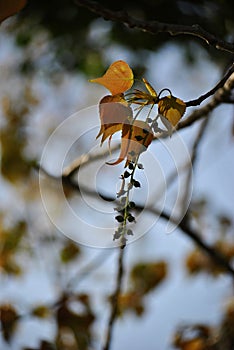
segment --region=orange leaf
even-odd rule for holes
[[[132,117],[132,111],[125,100],[122,93],[114,96],[108,95],[103,98],[100,102],[99,106],[99,110],[101,122],[101,127],[99,132],[96,138],[102,135],[101,144],[105,141],[107,137],[111,137],[114,133],[121,130],[123,126],[123,124],[128,117],[129,121]]]
[[[26,4],[26,1],[28,0],[0,0],[0,23],[7,18],[15,14],[21,10]]]
[[[111,65],[103,76],[95,79],[90,80],[90,82],[98,83],[104,86],[110,91],[112,95],[116,95],[122,93],[131,88],[131,87],[133,83],[133,73],[131,69],[126,62],[125,62],[121,60],[115,62]]]
[[[134,162],[141,153],[145,151],[152,141],[153,137],[153,134],[148,124],[143,121],[136,120],[132,123],[134,124],[126,123],[123,126],[122,132],[121,149],[119,158],[113,163],[106,163],[112,165],[116,165],[123,161],[126,157],[126,162],[125,167],[132,161]]]
[[[185,112],[186,108],[186,104],[181,100],[171,95],[170,95],[160,99],[158,103],[158,112],[164,117],[174,126],[176,126],[176,125],[182,117]]]

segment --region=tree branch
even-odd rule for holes
[[[188,237],[200,248],[219,266],[223,268],[226,271],[234,278],[234,269],[231,264],[227,261],[226,257],[215,248],[214,247],[209,245],[203,241],[198,232],[191,228],[188,224],[186,216],[179,224],[176,219],[175,221],[168,213],[164,212],[166,211],[158,212],[156,209],[152,208],[145,208],[139,205],[136,205],[136,209],[141,210],[143,209],[148,211],[155,215],[159,215],[163,220],[169,221],[176,225],[180,230],[183,233]]]
[[[198,98],[197,99],[186,102],[186,107],[195,106],[200,105],[204,100],[213,95],[220,89],[223,88],[227,81],[229,77],[233,74],[234,70],[234,61],[227,71],[223,78],[216,84],[216,86],[206,93]]]
[[[142,205],[136,203],[135,210],[139,211],[144,210],[158,216],[163,219],[171,222],[177,226],[183,233],[193,240],[193,242],[199,246],[204,252],[208,254],[215,263],[220,266],[231,275],[234,277],[234,270],[230,263],[227,260],[223,254],[219,252],[213,247],[204,242],[200,236],[198,232],[189,227],[187,222],[187,218],[184,218],[180,223],[175,219],[169,215],[166,211],[158,211],[154,208],[149,207],[145,207]],[[66,180],[66,184],[72,188],[74,190],[81,191],[78,185],[75,186],[74,182],[69,176]],[[82,191],[91,196],[96,197],[98,193],[89,189],[82,187]],[[116,198],[110,196],[102,195],[102,198],[108,201],[116,201]],[[61,181],[61,178],[51,175],[51,178],[54,180]],[[42,168],[41,167],[41,171],[48,176],[50,175],[47,171]]]
[[[101,159],[105,156],[109,155],[110,154],[110,150],[108,149],[109,150],[105,150],[98,153],[92,154],[85,154],[80,157],[76,159],[68,166],[63,170],[63,176],[66,177],[71,177],[78,171],[80,167],[86,164],[90,164],[90,163]],[[119,149],[120,147],[119,143],[118,145],[115,146],[111,148],[111,152],[113,152]]]
[[[79,6],[83,6],[84,7],[107,20],[110,20],[116,22],[120,22],[126,25],[130,28],[135,28],[153,34],[157,34],[161,32],[168,33],[173,36],[178,35],[188,35],[197,37],[201,39],[207,43],[207,44],[212,46],[219,50],[227,51],[233,53],[234,53],[234,44],[219,39],[214,35],[204,30],[203,28],[196,24],[191,26],[176,24],[163,23],[158,21],[143,21],[131,16],[124,11],[113,11],[104,7],[96,1],[86,0],[74,0],[74,3]]]
[[[222,87],[218,89],[212,98],[207,104],[200,108],[195,110],[184,120],[179,123],[176,130],[178,130],[187,127],[191,125],[198,120],[206,116],[219,105],[225,101],[229,96],[231,92],[231,91],[234,87],[234,73],[232,73]]]
[[[194,166],[197,158],[198,148],[199,145],[204,135],[208,125],[209,118],[205,118],[202,122],[200,126],[194,141],[193,144],[191,154],[191,163],[189,167],[188,166],[188,171],[186,175],[186,178],[184,182],[184,194],[181,203],[182,208],[181,213],[184,213],[185,211],[188,200],[188,197],[190,194],[191,180],[192,174],[194,170]]]
[[[111,311],[108,323],[106,340],[104,346],[103,345],[103,350],[109,350],[112,338],[113,330],[114,323],[118,315],[118,303],[119,297],[121,293],[122,281],[124,273],[123,262],[124,253],[125,249],[123,248],[119,248],[118,267],[118,269],[116,279],[116,286],[112,296],[111,297]]]

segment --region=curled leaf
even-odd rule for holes
[[[96,138],[100,137],[102,134],[101,145],[106,139],[106,138],[110,137],[116,132],[121,130],[125,121],[128,117],[129,121],[132,117],[132,109],[128,105],[123,96],[123,94],[119,94],[114,96],[108,95],[103,98],[100,102],[99,107],[99,112],[100,116],[101,124],[100,130]]]
[[[105,74],[101,77],[94,79],[90,80],[90,82],[92,82],[100,84],[107,88],[111,93],[112,95],[116,95],[122,93],[131,88],[131,87],[133,83],[133,73],[131,69],[127,63],[121,60],[119,60],[110,65]]]
[[[135,120],[133,123],[127,122],[123,125],[122,134],[121,147],[120,156],[115,162],[106,164],[112,165],[116,165],[123,161],[126,157],[126,162],[125,167],[131,162],[135,162],[137,158],[141,153],[145,151],[152,141],[153,137],[153,134],[148,124],[143,121]]]
[[[182,100],[171,95],[163,97],[159,100],[158,105],[158,110],[159,114],[166,118],[171,124],[172,126],[176,126],[177,124],[184,114],[186,109],[186,105]]]
[[[134,91],[131,97],[129,98],[129,102],[137,104],[144,105],[156,104],[158,101],[158,97],[156,92],[149,82],[144,78],[142,78],[143,81],[148,92],[143,91],[136,89]]]
[[[157,94],[155,90],[149,82],[144,78],[142,78],[143,82],[144,82],[145,86],[150,94],[152,96],[156,98],[157,98]]]

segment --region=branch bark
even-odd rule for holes
[[[130,28],[135,28],[145,32],[148,32],[152,34],[157,34],[161,32],[168,33],[173,36],[178,35],[188,35],[200,38],[208,44],[214,47],[219,50],[226,51],[234,54],[234,46],[233,44],[217,38],[216,36],[208,32],[201,27],[199,25],[195,24],[191,26],[176,24],[163,23],[158,21],[144,21],[131,16],[127,12],[123,11],[113,11],[103,6],[96,1],[86,0],[74,0],[75,4],[86,8],[90,11],[100,16],[106,20],[110,20],[114,22],[119,22],[124,24]]]
[[[107,334],[105,343],[103,347],[103,350],[109,350],[111,343],[113,331],[113,327],[116,319],[118,315],[118,303],[119,297],[121,293],[122,281],[124,273],[123,262],[124,253],[125,249],[119,248],[119,252],[118,263],[116,281],[116,286],[114,291],[111,297],[111,310],[107,328]]]

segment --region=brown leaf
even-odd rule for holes
[[[122,132],[121,149],[120,156],[115,162],[111,163],[108,162],[107,164],[112,165],[116,165],[123,161],[126,157],[126,162],[125,167],[132,161],[136,161],[137,157],[143,152],[144,152],[152,141],[153,137],[153,134],[148,124],[143,121],[135,120],[132,125],[130,122],[126,122],[123,126]]]
[[[32,309],[31,314],[36,317],[41,318],[46,318],[50,315],[51,311],[50,310],[47,306],[43,305],[40,305],[36,306],[36,307]]]
[[[121,293],[118,299],[118,312],[121,316],[124,312],[129,311],[133,311],[137,316],[141,316],[143,314],[144,310],[142,295],[136,291],[129,291],[129,292],[122,294]]]
[[[100,102],[99,107],[99,111],[101,123],[101,127],[99,132],[96,138],[100,137],[102,134],[101,145],[106,139],[106,138],[110,137],[116,132],[122,130],[123,124],[127,118],[132,119],[132,111],[125,100],[122,93],[114,96],[108,95],[103,98]]]
[[[62,249],[60,253],[60,258],[63,263],[66,264],[72,261],[77,258],[77,257],[80,253],[80,248],[74,242],[70,241],[68,241]]]
[[[131,279],[134,286],[135,290],[138,290],[138,292],[143,294],[147,293],[158,286],[165,278],[167,275],[167,266],[166,262],[162,261],[155,261],[157,262],[143,263],[139,263],[133,267],[132,271],[131,272]]]
[[[18,315],[14,307],[10,304],[5,304],[0,306],[0,318],[2,331],[4,339],[9,343],[15,331]]]

